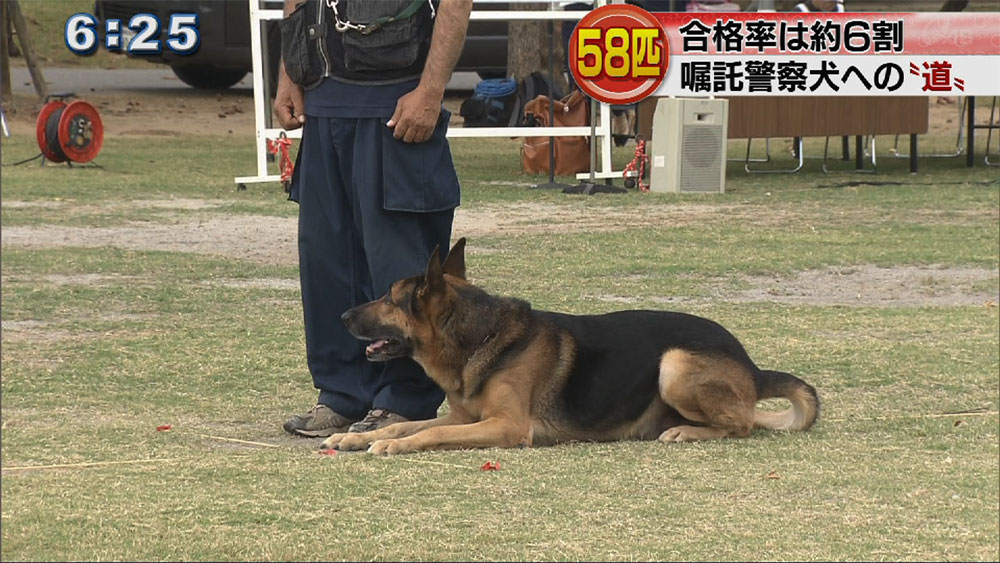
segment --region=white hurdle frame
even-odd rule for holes
[[[264,21],[283,19],[283,10],[265,9],[260,8],[260,0],[249,0],[254,98],[255,142],[257,161],[257,174],[253,176],[234,177],[234,182],[240,186],[255,183],[280,182],[280,174],[268,174],[267,139],[276,139],[282,131],[290,138],[301,139],[301,129],[287,131],[282,128],[267,127],[268,100],[264,89],[265,71],[263,57],[262,25]],[[574,127],[501,127],[449,128],[447,138],[494,137],[591,136],[592,126]],[[600,143],[600,170],[577,174],[577,179],[604,179],[622,177],[622,172],[613,172],[611,158],[611,119],[610,108],[607,104],[599,103],[599,122],[593,131]],[[578,20],[588,12],[555,10],[555,4],[560,0],[550,0],[550,10],[544,11],[472,11],[470,20]],[[596,0],[596,6],[606,5],[609,0]],[[482,3],[496,2],[500,0],[477,0]]]

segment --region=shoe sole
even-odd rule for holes
[[[282,427],[287,433],[298,436],[315,438],[316,437],[328,437],[336,433],[341,433],[346,432],[350,425],[343,427],[336,427],[314,430],[297,429],[286,424]]]

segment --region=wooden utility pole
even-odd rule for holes
[[[35,90],[40,98],[45,98],[48,94],[48,87],[42,74],[41,67],[32,45],[27,25],[22,13],[18,0],[4,0],[3,5],[12,23],[33,82]],[[6,41],[2,47],[7,50]],[[4,84],[9,84],[9,78]]]
[[[10,79],[9,52],[10,38],[10,26],[7,8],[7,4],[0,4],[0,98],[7,101],[12,95],[12,89]]]

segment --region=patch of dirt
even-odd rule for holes
[[[10,320],[0,322],[0,329],[4,342],[30,342],[38,343],[47,342],[70,341],[77,342],[81,341],[117,337],[119,332],[107,332],[80,330],[71,330],[54,327],[53,323],[31,319],[18,321]],[[137,321],[146,321],[157,318],[155,314],[105,313],[86,316],[86,320],[98,322],[115,322],[132,320]],[[135,330],[129,329],[126,334],[133,336],[138,334]]]
[[[753,277],[743,279],[751,288],[734,293],[730,289],[732,280],[720,281],[712,299],[739,302],[772,302],[800,304],[872,306],[933,306],[978,305],[1000,301],[997,289],[998,271],[987,269],[902,266],[888,268],[866,265],[857,267],[810,270],[787,278]],[[66,247],[111,247],[142,251],[163,250],[245,259],[268,264],[293,265],[297,264],[296,218],[250,215],[212,216],[194,221],[180,221],[173,224],[137,223],[116,227],[88,227],[42,226],[4,228],[2,242],[4,247],[37,248]],[[485,206],[473,211],[458,208],[454,231],[474,238],[478,236],[621,230],[653,225],[677,225],[731,218],[739,206],[686,205],[682,206],[652,206],[638,210],[607,207],[579,207],[533,203]],[[244,280],[221,280],[212,283],[233,287],[298,290],[297,279],[264,278]],[[94,274],[74,276],[48,276],[44,281],[60,285],[95,285],[116,283],[122,281]],[[216,202],[196,200],[122,202],[141,205],[183,209],[212,207]],[[593,296],[597,299],[626,305],[636,300],[627,296]],[[672,297],[661,300],[666,305],[687,301],[682,298]]]
[[[2,326],[3,342],[8,343],[20,342],[41,344],[46,343],[72,341],[76,342],[96,338],[99,334],[93,333],[89,337],[82,333],[76,333],[66,330],[49,327],[46,323],[35,321],[3,321]],[[23,323],[31,323],[33,322],[39,323],[34,326],[29,326]]]
[[[73,247],[93,248],[108,247],[143,251],[154,250],[184,252],[232,257],[270,264],[297,264],[297,219],[254,215],[210,217],[203,220],[165,224],[138,223],[115,227],[67,227],[63,226],[9,227],[3,229],[2,243],[4,247],[36,248]]]
[[[231,288],[250,289],[267,289],[290,290],[298,291],[300,288],[300,280],[291,278],[253,278],[249,279],[229,279],[213,280],[212,285]]]
[[[872,265],[857,266],[803,271],[790,276],[747,276],[709,282],[711,297],[688,297],[680,296],[645,298],[617,295],[594,295],[589,297],[604,302],[633,306],[645,300],[668,308],[679,304],[721,302],[734,302],[738,303],[765,302],[801,305],[876,307],[975,306],[997,307],[1000,302],[1000,272],[983,268],[919,266],[880,267]],[[731,288],[734,282],[750,284],[750,288],[734,292]]]
[[[741,278],[752,287],[734,293],[730,288],[733,280],[720,280],[714,285],[712,301],[751,302],[772,302],[794,304],[897,307],[908,306],[974,306],[1000,302],[998,271],[984,268],[897,266],[886,268],[870,265],[804,271],[788,277],[760,276]],[[293,265],[297,262],[296,219],[265,216],[219,216],[200,221],[171,224],[140,224],[117,227],[10,227],[3,230],[3,246],[27,248],[74,247],[112,247],[136,250],[163,250],[223,256],[271,264]],[[702,209],[678,208],[679,218],[665,217],[663,213],[640,214],[590,209],[584,215],[570,208],[524,204],[456,214],[455,230],[469,236],[522,233],[610,230],[634,227],[646,221],[694,221],[699,213],[718,214],[719,208],[706,206]],[[213,284],[227,287],[298,290],[298,280],[289,278],[217,279]],[[121,278],[92,274],[47,276],[40,281],[58,285],[107,285],[121,282]],[[598,295],[593,298],[626,306],[639,300],[628,296]],[[652,300],[667,306],[702,299],[665,297]]]
[[[147,200],[134,200],[126,202],[112,202],[102,203],[102,206],[110,205],[112,207],[119,205],[126,207],[153,209],[188,210],[198,210],[211,209],[226,205],[232,202],[218,199],[212,200],[208,199],[186,198],[173,198],[171,199]]]
[[[742,302],[766,301],[793,304],[900,307],[905,306],[957,306],[997,304],[1000,299],[1000,275],[997,270],[983,268],[898,266],[887,268],[870,265],[842,268],[830,268],[800,272],[788,278],[762,277],[746,278],[754,287],[729,295],[719,295],[719,298]]]
[[[3,229],[3,247],[38,248],[67,247],[110,247],[134,250],[164,250],[231,257],[271,264],[293,265],[297,263],[297,219],[258,215],[219,215],[167,224],[142,222],[112,227],[77,227],[52,225],[7,227]],[[483,206],[473,211],[458,208],[453,232],[472,237],[495,235],[612,231],[667,224],[684,225],[706,220],[731,218],[738,206],[701,205],[659,206],[628,210],[609,207],[577,207],[531,203]],[[122,206],[159,207],[171,209],[205,209],[222,203],[193,199],[189,200],[141,200],[137,202],[118,202]]]
[[[692,204],[679,206],[652,205],[640,208],[623,209],[614,207],[583,207],[524,202],[500,205],[482,206],[474,210],[458,209],[455,216],[453,232],[467,237],[574,232],[606,232],[665,225],[680,226],[692,224],[711,219],[731,218],[739,206],[703,205]]]
[[[0,328],[3,332],[12,331],[25,331],[41,329],[47,327],[48,323],[36,320],[24,320],[22,321],[4,321],[0,322]]]
[[[89,273],[85,274],[75,274],[69,275],[51,274],[43,276],[36,280],[48,284],[60,286],[78,286],[101,287],[120,285],[124,282],[131,284],[137,278],[115,275],[107,275]],[[11,279],[10,281],[16,282],[17,280]],[[4,279],[5,283],[9,280]]]
[[[77,205],[74,200],[55,200],[39,201],[5,200],[0,203],[1,207],[14,209],[31,208],[66,208],[71,207],[76,210],[93,208],[102,210],[115,209],[156,209],[179,210],[202,210],[216,208],[231,203],[224,200],[214,199],[178,198],[171,199],[112,201],[101,202],[100,206],[92,205]]]
[[[99,92],[81,93],[80,97],[98,109],[105,131],[105,136],[125,137],[179,137],[213,135],[231,135],[245,140],[249,147],[253,145],[254,131],[253,97],[244,91],[208,92],[193,89],[182,96],[169,93],[103,93]],[[44,102],[27,95],[15,95],[11,101],[4,103],[12,134],[25,134],[35,138],[35,120]]]
[[[10,201],[4,200],[6,201],[2,201],[2,207],[12,209],[35,208],[59,208],[65,206],[67,202],[59,201],[22,201],[18,200]]]

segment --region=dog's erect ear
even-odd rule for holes
[[[465,258],[465,246],[466,240],[463,236],[453,246],[449,252],[442,267],[442,272],[462,279],[466,279]]]
[[[424,286],[419,293],[421,297],[431,293],[443,290],[445,285],[440,257],[440,248],[436,246],[429,260],[425,275],[425,282]]]

